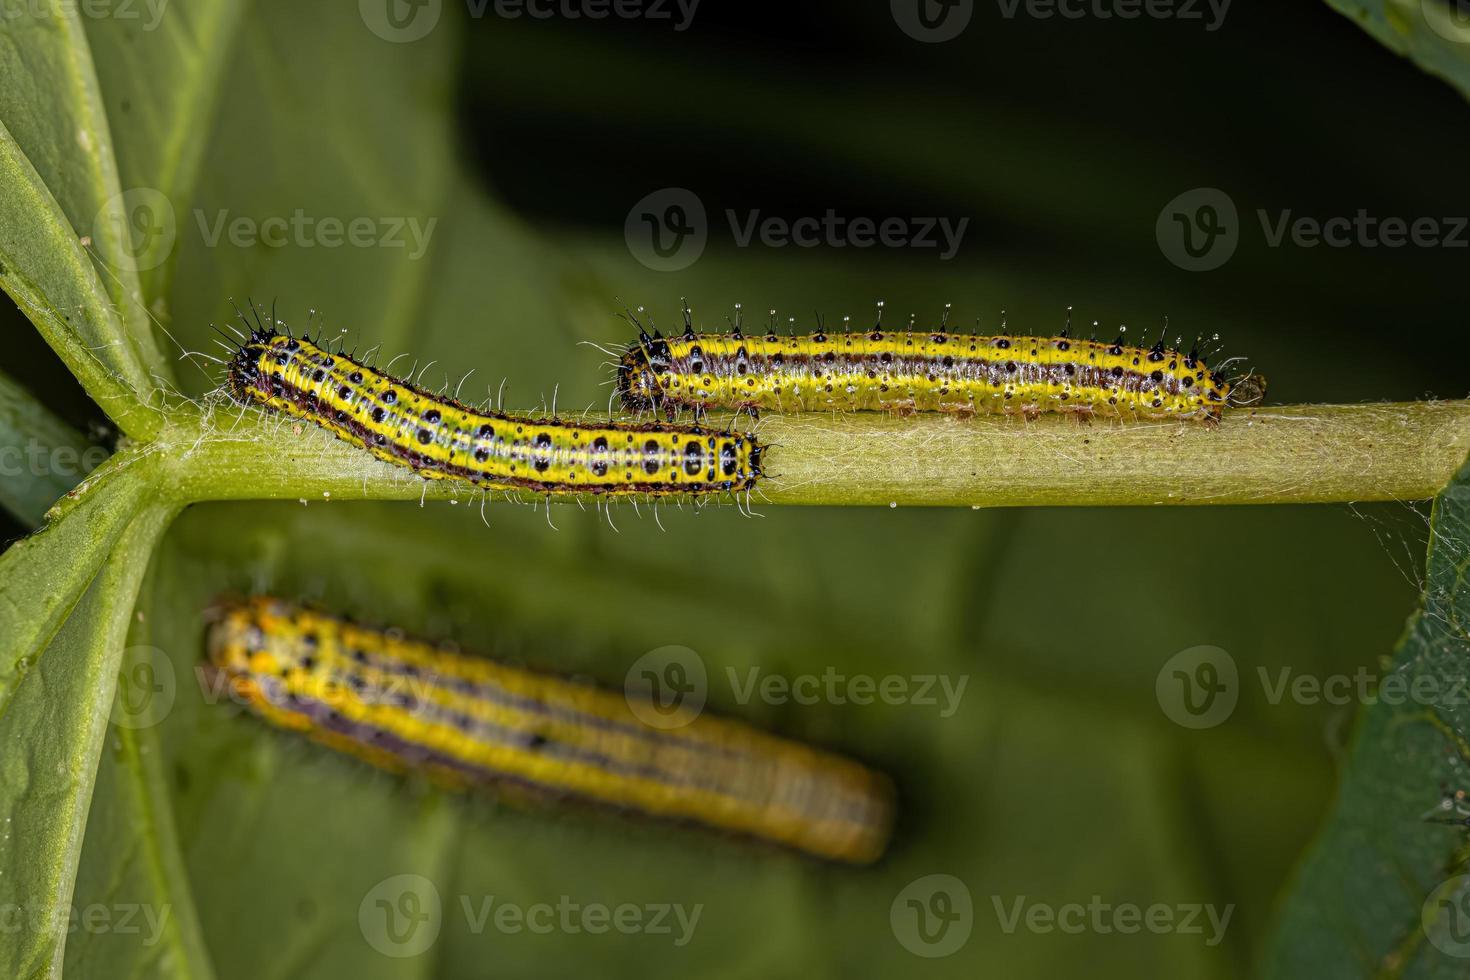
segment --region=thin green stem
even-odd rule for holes
[[[897,417],[875,414],[766,416],[756,430],[767,447],[761,496],[773,504],[984,506],[1285,503],[1426,499],[1441,490],[1470,451],[1470,400],[1337,406],[1307,405],[1232,412],[1216,427],[1191,422],[1125,423],[1105,419],[1086,424],[1062,415],[1029,421],[1010,417]],[[423,482],[317,430],[252,411],[230,410],[172,426],[159,447],[171,458],[174,490],[181,501],[265,498],[308,499],[441,499],[467,496],[470,488],[441,481]]]

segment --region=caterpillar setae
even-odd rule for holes
[[[1030,417],[1049,411],[1149,419],[1173,417],[1218,422],[1226,405],[1252,404],[1264,394],[1264,382],[1256,376],[1235,384],[1209,368],[1197,350],[1182,352],[1165,346],[1162,339],[1151,347],[1126,346],[1121,335],[1112,343],[1074,338],[950,333],[946,328],[948,313],[936,331],[884,331],[880,322],[871,331],[777,335],[774,314],[764,335],[744,335],[739,310],[730,333],[696,333],[686,305],[684,334],[666,338],[639,325],[639,338],[622,352],[615,384],[625,406],[631,410],[667,409],[672,417],[676,408],[791,411],[836,410],[938,411],[960,414],[1019,414]]]
[[[482,487],[553,494],[629,495],[708,494],[751,490],[762,475],[760,445],[754,435],[689,426],[652,423],[577,424],[556,419],[532,419],[476,409],[371,368],[352,357],[274,329],[274,317],[269,328],[257,323],[228,362],[226,388],[234,399],[312,421],[379,458],[408,467],[425,478],[462,480]]]
[[[420,771],[451,787],[494,785],[513,798],[541,799],[563,797],[696,823],[777,843],[828,859],[862,864],[878,859],[887,843],[894,797],[889,778],[853,761],[764,733],[741,723],[695,713],[668,729],[643,722],[653,702],[447,650],[390,632],[366,628],[276,598],[260,597],[217,606],[207,640],[209,663],[254,711],[274,723],[392,771]]]

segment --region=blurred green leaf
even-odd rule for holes
[[[16,382],[0,372],[0,503],[27,526],[39,526],[47,509],[106,457],[107,453],[58,418]]]
[[[1470,590],[1465,577],[1470,564],[1470,466],[1435,500],[1424,600],[1384,674],[1377,703],[1367,709],[1357,730],[1333,812],[1300,871],[1270,950],[1269,975],[1284,978],[1312,975],[1340,977],[1464,977],[1470,950],[1469,804],[1452,802],[1455,791],[1470,790],[1470,689],[1465,682],[1470,650],[1464,624],[1470,616]]]
[[[88,17],[86,28],[117,160],[117,170],[124,185],[155,190],[170,206],[165,216],[177,225],[193,198],[204,149],[214,133],[221,87],[231,65],[242,16],[250,4],[245,0],[197,0],[186,5],[140,3],[127,9],[137,16]],[[177,258],[177,248],[168,249],[166,260],[154,265],[147,261],[138,272],[142,293],[150,312],[168,322],[167,286]]]
[[[130,645],[121,658],[118,692],[98,770],[71,907],[81,922],[93,920],[98,924],[74,933],[65,948],[65,975],[69,978],[182,978],[208,980],[214,975],[199,927],[173,824],[173,806],[155,726],[176,696],[178,682],[166,657],[152,645],[152,626],[146,617],[138,616],[129,635]]]
[[[1466,96],[1470,98],[1470,23],[1460,10],[1459,0],[1326,0],[1329,5],[1355,22],[1377,40],[1392,51],[1408,58],[1421,69],[1444,79]]]

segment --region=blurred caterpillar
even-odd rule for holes
[[[691,712],[667,729],[644,722],[654,704],[550,675],[450,652],[388,631],[370,629],[275,598],[261,597],[220,605],[206,640],[210,666],[223,674],[234,693],[265,719],[391,771],[423,771],[440,783],[458,787],[494,785],[510,796],[537,800],[562,797],[618,807],[760,838],[831,860],[866,864],[879,858],[886,844],[892,819],[893,793],[888,777],[852,761],[730,721]]]
[[[765,335],[744,336],[739,307],[731,333],[696,333],[686,305],[684,333],[676,338],[647,333],[639,323],[639,338],[621,354],[616,383],[624,405],[631,410],[692,408],[700,413],[707,409],[794,411],[871,410],[1036,416],[1046,411],[1145,419],[1179,418],[1218,422],[1225,406],[1255,404],[1264,394],[1264,381],[1254,375],[1233,383],[1208,367],[1196,349],[1186,353],[1166,347],[1162,339],[1150,348],[1072,338],[949,333],[943,321],[937,330],[927,332],[882,330],[783,336],[775,333],[773,316]]]
[[[530,419],[474,409],[371,368],[351,357],[275,330],[256,323],[228,364],[226,388],[234,399],[311,421],[381,459],[408,467],[425,478],[460,480],[482,487],[553,494],[631,495],[710,494],[751,490],[761,476],[761,447],[753,435],[688,426],[616,422],[588,426],[552,419]]]

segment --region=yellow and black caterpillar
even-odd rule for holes
[[[1173,417],[1218,422],[1226,405],[1252,403],[1263,394],[1263,382],[1254,377],[1237,391],[1223,375],[1210,369],[1197,351],[1181,352],[1159,343],[1146,347],[1069,338],[952,333],[945,329],[824,333],[777,335],[773,325],[764,334],[745,336],[738,317],[730,333],[696,333],[686,307],[684,334],[667,338],[639,327],[639,338],[623,351],[615,384],[625,406],[631,410],[667,408],[791,411],[865,410],[1033,415],[1051,411],[1148,419]]]
[[[220,605],[207,640],[209,663],[253,710],[273,723],[393,771],[420,771],[454,787],[493,784],[512,798],[569,798],[748,835],[836,861],[864,863],[878,859],[887,843],[893,816],[893,789],[888,777],[859,763],[731,721],[698,713],[667,729],[643,722],[652,707],[622,694],[446,650],[390,632],[367,628],[275,598],[262,597]]]
[[[488,488],[559,494],[630,495],[708,494],[751,490],[761,476],[761,446],[753,435],[694,426],[651,423],[613,423],[585,425],[553,419],[533,419],[479,410],[433,393],[303,339],[258,326],[239,347],[228,366],[226,389],[235,399],[312,421],[381,459],[409,467],[425,478],[460,480]]]

